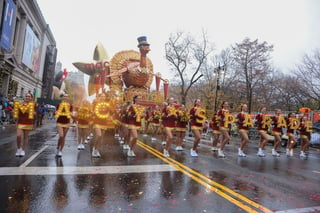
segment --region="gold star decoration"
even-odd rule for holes
[[[89,75],[89,79],[88,92],[89,96],[90,96],[96,93],[99,93],[100,89],[104,90],[104,85],[105,83],[110,84],[112,80],[107,80],[105,76],[109,74],[110,59],[109,56],[107,52],[101,43],[99,42],[96,46],[94,51],[93,60],[76,62],[72,63],[77,69],[86,74]]]

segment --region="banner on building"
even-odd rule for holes
[[[39,71],[40,63],[40,42],[39,40],[29,25],[27,25],[26,30],[24,43],[24,47],[23,52],[22,61],[26,66],[32,70],[32,71],[37,72]]]
[[[11,49],[11,44],[13,27],[14,19],[14,14],[16,6],[12,0],[5,0],[5,4],[3,18],[2,28],[0,42],[1,47],[3,47],[6,51],[10,51]]]

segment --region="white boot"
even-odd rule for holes
[[[169,157],[170,157],[169,153],[165,148],[163,151],[164,157],[168,158]]]
[[[246,155],[239,147],[238,149],[238,156],[242,157],[246,157]]]
[[[300,158],[305,159],[307,158],[306,153],[305,155],[304,151],[301,151],[300,156]]]
[[[219,148],[218,151],[218,157],[224,158],[225,156],[224,152],[222,152],[224,151]]]
[[[265,157],[265,153],[264,152],[260,147],[257,154],[259,157]]]
[[[274,149],[272,149],[272,155],[276,157],[279,157],[281,155]]]

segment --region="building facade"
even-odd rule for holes
[[[29,92],[33,93],[36,97],[40,97],[47,98],[51,96],[57,53],[56,43],[53,35],[41,12],[36,0],[0,0],[0,61],[0,96],[11,98],[16,97],[23,97],[25,93]]]

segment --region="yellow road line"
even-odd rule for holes
[[[240,202],[237,200],[219,190],[218,188],[234,196],[243,201],[260,210],[264,212],[272,212],[271,210],[266,208],[259,204],[236,192],[214,181],[198,172],[171,158],[165,158],[162,153],[155,149],[145,144],[140,141],[138,141],[138,145],[153,154],[167,163],[173,166],[180,171],[184,173],[199,183],[205,186],[205,187],[209,187],[210,189],[226,199],[232,202],[245,210],[249,212],[256,212],[256,211]],[[204,182],[204,181],[209,182],[209,184]],[[215,186],[219,188],[212,187]]]

